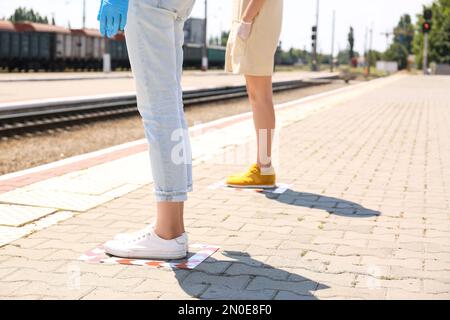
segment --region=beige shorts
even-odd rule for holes
[[[241,74],[259,76],[272,76],[274,67],[274,58],[279,41],[282,26],[283,4],[283,0],[266,0],[262,8],[257,16],[254,20],[249,38],[244,40],[237,36],[237,28],[244,12],[250,0],[234,0],[233,11],[233,20],[230,34],[227,45],[225,67],[225,71],[236,74]]]

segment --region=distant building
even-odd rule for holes
[[[441,75],[450,75],[450,65],[448,64],[439,64],[431,63],[430,67],[432,72],[432,74]]]
[[[377,61],[376,65],[376,69],[380,71],[383,71],[389,73],[394,73],[398,71],[398,62],[394,61]]]
[[[204,19],[194,18],[189,18],[186,22],[184,26],[184,29],[185,43],[203,44],[204,40]]]

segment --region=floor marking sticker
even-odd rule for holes
[[[189,246],[188,258],[173,260],[161,260],[139,259],[130,259],[111,256],[105,253],[103,246],[101,245],[87,252],[78,258],[78,260],[88,262],[86,263],[132,265],[158,268],[181,269],[193,269],[217,251],[221,247],[217,246],[197,243]]]
[[[207,187],[208,189],[215,190],[219,189],[230,190],[238,192],[247,191],[262,193],[282,194],[292,187],[294,185],[290,184],[282,183],[277,183],[276,187],[272,188],[241,188],[231,187],[227,186],[226,181],[224,180],[212,184]]]

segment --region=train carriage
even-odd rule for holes
[[[202,48],[202,44],[185,44],[183,47],[184,57],[183,67],[196,67],[198,68],[201,67]]]
[[[188,43],[183,46],[184,54],[184,67],[192,67],[199,68],[201,67],[201,63],[203,52],[203,44],[194,44]],[[220,68],[224,67],[225,57],[225,48],[220,46],[216,46],[210,45],[207,50],[208,58],[208,62],[210,67],[216,67]]]
[[[104,51],[105,46],[101,43],[105,41],[101,36],[100,32],[95,29],[72,29],[71,32],[73,40],[72,44],[73,46],[73,51],[74,67],[84,69],[92,69],[97,70],[101,68]]]
[[[8,68],[14,61],[15,57],[17,57],[19,52],[19,43],[18,34],[15,28],[14,24],[8,21],[0,21],[0,68]]]
[[[72,38],[72,53],[70,66],[76,69],[82,69],[84,66],[84,62],[86,54],[86,36],[79,30],[71,30]]]
[[[57,35],[70,33],[67,29],[62,27],[44,24],[28,22],[14,23],[16,29],[19,34],[19,64],[15,66],[19,69],[27,71],[31,69],[36,70],[42,69],[49,70],[53,70],[57,67],[58,63],[62,64],[62,61],[59,61],[57,53]]]
[[[72,44],[72,35],[69,31],[69,33],[63,34],[57,34],[57,42],[60,46],[60,50],[57,50],[57,54],[60,54],[60,56],[63,61],[71,61],[73,55]]]
[[[126,42],[124,34],[120,31],[113,39],[109,39],[108,44],[108,49],[111,56],[112,66],[113,69],[120,68],[126,68],[126,69],[130,68],[127,49]]]
[[[224,47],[220,46],[214,46],[210,45],[212,46],[208,46],[208,61],[210,66],[213,67],[224,67],[225,56],[226,50]]]

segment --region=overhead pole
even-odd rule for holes
[[[389,47],[389,37],[390,37],[392,33],[391,33],[387,31],[388,32],[384,32],[380,33],[380,35],[384,35],[386,38],[386,49],[385,49],[386,51]]]
[[[368,75],[370,75],[371,62],[372,58],[371,51],[372,53],[373,37],[373,30],[374,24],[372,21],[370,32],[370,40],[369,44],[368,59]]]
[[[86,0],[83,0],[83,9],[82,24],[83,29],[87,28],[86,27]]]
[[[208,52],[207,45],[208,47],[207,30],[207,25],[208,9],[207,0],[205,0],[204,3],[204,18],[203,33],[204,39],[203,38],[202,58],[202,63],[201,70],[203,71],[207,71],[208,69]]]
[[[334,10],[333,9],[332,27],[332,40],[331,49],[330,66],[330,71],[333,72],[334,72],[334,52],[335,34],[335,29],[336,15],[336,11]]]
[[[366,25],[365,32],[364,49],[364,63],[367,64],[368,56],[367,52],[368,42],[368,28]]]

